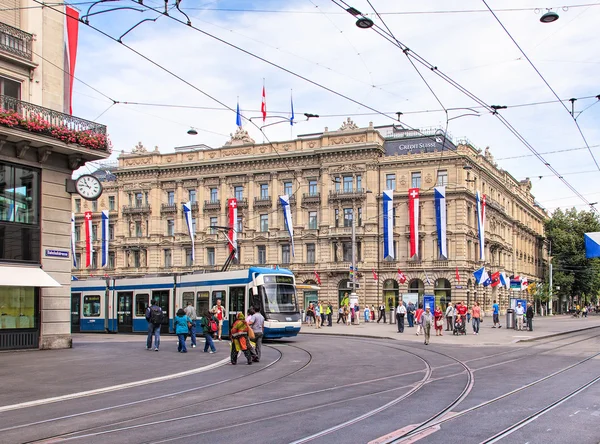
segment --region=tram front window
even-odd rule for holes
[[[273,285],[261,285],[259,289],[264,302],[264,308],[266,313],[290,313],[297,312],[298,310],[295,287],[293,285],[279,284]]]

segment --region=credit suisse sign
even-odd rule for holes
[[[438,151],[455,150],[456,148],[452,142],[448,139],[444,140],[444,136],[435,136],[405,139],[387,140],[384,144],[386,155],[405,155],[409,153],[422,153]]]

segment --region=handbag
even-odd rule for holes
[[[437,319],[439,320],[436,320],[436,326],[439,327],[443,327],[443,321],[441,319]]]
[[[250,340],[254,340],[255,339],[255,335],[253,330],[249,326],[248,331],[248,336]]]

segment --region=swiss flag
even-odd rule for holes
[[[491,286],[494,287],[498,286],[500,283],[500,272],[498,271],[491,275]]]
[[[315,270],[314,273],[315,279],[316,281],[319,286],[321,285],[321,281],[319,273]]]
[[[373,269],[372,268],[373,278],[376,282],[378,280],[378,276],[375,270]]]
[[[455,278],[457,283],[460,283],[460,275],[458,269],[458,267],[456,267],[455,274]]]
[[[263,123],[265,122],[267,114],[266,103],[266,96],[265,87],[263,84],[262,95],[261,111],[263,119]]]
[[[404,284],[407,280],[407,279],[403,272],[399,269],[398,270],[397,279],[400,284]]]

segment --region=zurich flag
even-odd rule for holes
[[[383,192],[383,225],[384,247],[384,259],[394,259],[393,236],[393,190],[387,190]]]

